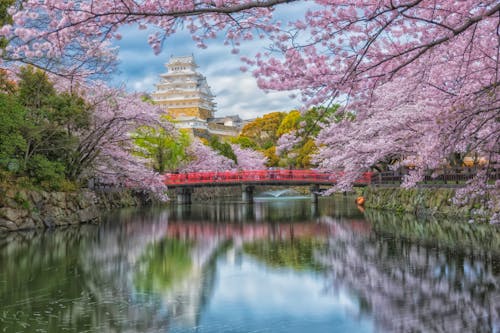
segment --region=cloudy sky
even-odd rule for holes
[[[205,75],[217,102],[217,116],[232,115],[236,114],[245,119],[253,118],[274,111],[288,111],[298,107],[297,101],[289,98],[290,92],[277,92],[265,93],[258,88],[252,74],[248,72],[244,73],[239,70],[241,65],[240,56],[250,56],[250,50],[254,51],[265,46],[260,42],[242,45],[239,56],[231,54],[231,48],[223,45],[222,41],[216,40],[210,42],[207,49],[200,49],[196,47],[195,43],[187,33],[180,32],[168,39],[159,55],[155,55],[147,43],[147,38],[150,32],[129,26],[121,29],[122,40],[115,43],[119,48],[120,72],[114,77],[115,85],[125,84],[128,90],[151,93],[155,90],[155,85],[159,80],[159,75],[166,72],[165,64],[171,56],[194,55],[200,72]],[[304,12],[303,5],[287,5],[279,9],[278,16],[284,18],[290,18]]]

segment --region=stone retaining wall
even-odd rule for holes
[[[37,228],[49,228],[57,226],[94,222],[99,221],[102,210],[116,207],[133,206],[140,204],[139,200],[130,193],[126,192],[97,194],[88,190],[83,190],[79,192],[48,192],[37,190],[0,189],[0,231],[8,231]]]
[[[467,205],[463,206],[458,206],[454,204],[452,200],[455,194],[455,190],[447,188],[411,188],[413,189],[393,188],[365,187],[359,193],[364,196],[366,200],[365,206],[371,208],[381,209],[404,213],[410,213],[418,215],[446,216],[453,217],[453,216],[470,219],[473,218],[479,220],[488,220],[493,212],[484,210],[478,202],[474,200]]]

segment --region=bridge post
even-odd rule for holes
[[[311,202],[315,204],[317,204],[319,199],[319,190],[320,188],[318,184],[313,184],[315,185],[311,185],[310,189],[311,197]]]
[[[253,203],[254,186],[252,185],[242,185],[242,201],[245,203]]]
[[[177,204],[191,204],[191,194],[193,191],[194,190],[190,187],[180,187],[176,189],[177,199]]]

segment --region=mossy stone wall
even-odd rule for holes
[[[134,206],[140,205],[140,199],[128,191],[109,193],[96,193],[88,190],[84,190],[73,192],[49,192],[41,190],[34,190],[18,189],[13,187],[8,189],[0,188],[0,231],[12,231],[25,229],[42,228],[49,228],[58,226],[94,222],[99,221],[103,210],[119,207]]]
[[[359,193],[364,196],[366,200],[365,206],[369,208],[383,209],[403,213],[410,213],[418,215],[434,215],[455,216],[465,218],[470,218],[476,215],[484,215],[487,213],[482,211],[478,203],[473,201],[467,205],[459,207],[453,203],[453,198],[456,190],[447,188],[414,188],[410,189],[394,188],[366,187]]]

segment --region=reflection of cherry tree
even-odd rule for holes
[[[331,225],[335,232],[327,252],[319,256],[322,263],[330,268],[334,285],[343,285],[358,292],[360,296],[370,304],[376,322],[384,331],[405,332],[463,332],[470,331],[491,332],[500,326],[500,277],[491,258],[481,258],[473,254],[460,254],[441,251],[398,240],[373,237],[362,237],[349,231],[340,223],[330,218],[325,218],[325,222]]]
[[[164,237],[168,222],[166,214],[151,213],[142,215],[124,213],[110,218],[120,220],[120,226],[114,223],[106,224],[102,228],[99,237],[86,239],[80,252],[79,260],[81,268],[85,275],[84,286],[85,293],[94,301],[97,315],[93,327],[99,327],[102,332],[126,330],[132,332],[156,332],[161,329],[168,326],[170,319],[163,314],[161,301],[152,295],[135,293],[133,285],[133,273],[139,258],[149,244],[157,243]],[[82,309],[88,309],[89,304],[85,302],[74,306]]]
[[[134,217],[132,220],[122,216],[121,227],[110,225],[104,226],[98,233],[95,226],[87,225],[50,232],[13,233],[0,238],[0,260],[2,266],[0,276],[0,295],[3,304],[10,304],[9,309],[4,306],[0,326],[7,332],[21,331],[21,327],[29,327],[33,332],[40,328],[57,331],[66,329],[81,332],[91,328],[97,332],[157,332],[162,328],[167,327],[170,319],[161,311],[161,303],[153,297],[133,294],[130,276],[137,258],[147,244],[158,241],[163,235],[167,221],[163,215],[155,217]]]

